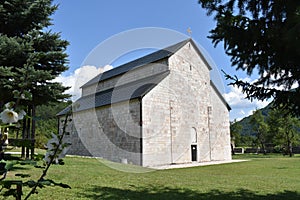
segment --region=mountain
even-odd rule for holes
[[[253,117],[253,115],[249,115],[251,116],[246,117],[241,120],[235,123],[241,124],[240,125],[242,126],[241,135],[245,136],[243,135],[255,136],[255,134],[252,129],[253,129],[251,124],[250,122]],[[265,107],[261,109],[258,110],[261,110],[263,115],[267,117],[270,110],[271,104],[273,103],[271,103]]]

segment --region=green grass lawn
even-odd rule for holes
[[[290,200],[300,199],[300,156],[291,158],[280,155],[269,155],[265,156],[259,155],[238,155],[234,158],[241,159],[247,158],[252,160],[246,162],[179,169],[164,170],[145,173],[127,173],[115,170],[108,167],[96,159],[72,157],[65,158],[65,166],[51,166],[48,178],[71,185],[72,189],[65,189],[57,187],[48,187],[38,190],[39,195],[33,195],[31,199],[99,199],[103,200],[126,199],[140,199],[144,200],[153,199],[168,199],[172,200],[181,199],[220,199],[224,200],[241,199],[279,199]],[[15,179],[14,173],[32,174],[31,178],[35,180],[38,176],[41,169],[37,169],[25,165],[23,166],[18,166],[18,170],[9,172],[7,179]],[[24,188],[24,194],[28,194],[28,189]],[[0,194],[4,192],[4,188]]]

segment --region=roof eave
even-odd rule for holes
[[[191,39],[189,40],[192,45],[193,45],[196,50],[196,51],[203,61],[205,65],[206,65],[209,70],[212,70],[212,68],[201,51],[200,50],[197,45],[194,41],[195,40]]]
[[[229,111],[232,110],[231,108],[225,99],[219,91],[215,85],[211,80],[210,83],[210,84],[214,90],[221,100],[225,105]]]

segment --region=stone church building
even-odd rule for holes
[[[83,155],[89,155],[103,158],[112,161],[138,165],[147,167],[183,163],[231,160],[231,155],[229,121],[229,112],[230,108],[213,83],[210,79],[210,66],[192,39],[188,39],[122,65],[98,75],[82,86],[82,96],[72,105],[73,121],[71,134],[66,137],[72,144],[68,154]],[[58,114],[61,119],[70,108],[66,108]]]

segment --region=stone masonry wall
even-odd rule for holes
[[[172,163],[171,145],[170,128],[170,110],[169,99],[170,94],[169,87],[169,82],[168,77],[166,77],[142,99],[142,122],[143,154],[143,166],[148,167],[160,165],[166,165]]]
[[[67,154],[70,155],[89,156],[91,156],[90,152],[87,149],[83,144],[78,134],[74,125],[73,121],[68,124],[67,132],[68,130],[69,134],[64,136],[64,141],[72,144],[69,148]],[[60,133],[62,132],[64,120],[65,120],[65,116],[61,116],[59,119],[59,129]]]
[[[99,108],[76,112],[73,115],[74,126],[83,145],[89,152],[92,156],[105,158],[111,161],[130,163],[137,165],[141,165],[141,142],[140,138],[141,134],[140,121],[140,104],[138,100],[133,100]],[[71,151],[75,151],[76,146],[71,147]]]
[[[188,150],[184,151],[182,157],[178,162],[191,162],[191,147],[192,143],[190,139],[191,129],[196,130],[197,136],[197,142],[195,143],[197,146],[197,161],[207,161],[208,159],[209,151],[207,143],[209,129],[208,126],[208,117],[207,108],[209,105],[210,97],[208,92],[210,79],[209,73],[209,69],[205,64],[191,43],[188,43],[175,54],[170,60],[170,67],[177,76],[177,80],[173,79],[174,83],[170,85],[179,84],[179,87],[173,87],[180,96],[181,100],[179,105],[181,110],[182,111],[176,112],[182,115],[177,118],[177,122],[173,122],[173,126],[179,130],[173,135],[175,139],[178,138],[174,143],[182,143],[185,141],[184,145],[186,145]],[[174,148],[178,155],[183,150]],[[185,140],[184,138],[189,138]]]
[[[217,92],[212,86],[211,90],[211,98],[212,106],[210,122],[211,145],[211,150],[212,160],[231,160],[230,134],[229,121],[229,113],[227,107],[224,102],[222,102]]]
[[[210,104],[209,82],[210,84],[209,74],[209,70],[197,53],[192,44],[186,44],[183,48],[170,57],[169,62],[170,75],[161,82],[143,98],[143,166],[159,165],[177,163],[186,163],[191,162],[191,145],[197,145],[197,161],[206,161],[210,160],[210,155],[208,139],[209,128],[208,125],[208,107]],[[192,141],[192,134],[196,134],[196,141]]]

